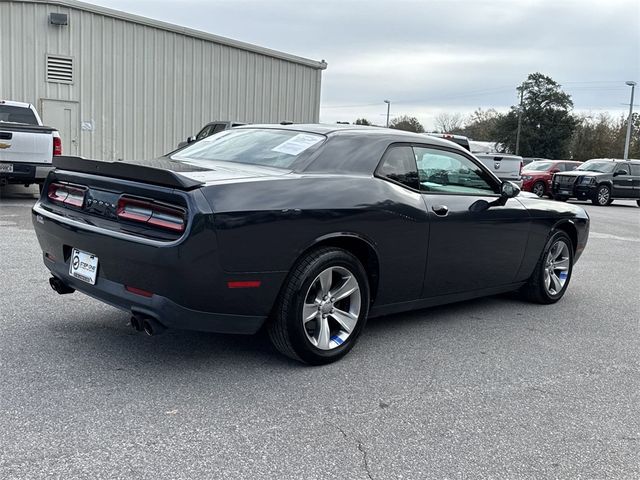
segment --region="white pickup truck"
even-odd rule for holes
[[[499,178],[503,180],[511,181],[522,187],[521,173],[524,159],[520,156],[501,153],[486,152],[484,148],[482,152],[473,149],[479,143],[471,141],[465,136],[449,134],[429,133],[427,135],[445,139],[455,143],[472,152],[475,157],[479,160]],[[494,148],[497,145],[493,143]]]
[[[43,125],[38,113],[31,104],[5,100],[0,100],[0,186],[7,184],[21,184],[28,186],[35,183],[41,186],[52,167],[53,156],[62,155],[62,147],[61,138],[57,130]]]

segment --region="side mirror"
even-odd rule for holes
[[[614,176],[625,175],[628,173],[623,169],[619,169],[621,170],[616,171],[614,175]]]
[[[501,190],[500,192],[502,197],[507,198],[513,198],[520,194],[520,189],[514,182],[506,181],[501,184]]]
[[[188,142],[186,143],[192,143],[196,141],[196,137],[194,136],[189,136],[186,141]]]
[[[557,168],[553,168],[555,169],[550,170],[550,173],[555,174],[555,173],[559,173],[561,171]]]

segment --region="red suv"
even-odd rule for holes
[[[554,160],[546,160],[542,161],[536,161],[528,164],[523,167],[522,176],[522,190],[532,192],[540,197],[547,195],[551,196],[552,177],[555,173],[567,171],[571,171],[578,167],[581,163],[576,161]]]

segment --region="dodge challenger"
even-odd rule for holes
[[[515,184],[502,181],[466,150],[446,140],[382,128],[316,124],[312,125],[250,125],[212,135],[170,155],[147,161],[105,162],[73,157],[58,157],[31,215],[53,289],[63,295],[77,290],[130,313],[132,326],[153,336],[167,328],[250,334],[264,327],[277,350],[290,357],[314,365],[332,362],[348,353],[364,329],[368,318],[511,291],[534,303],[551,304],[560,300],[568,288],[574,265],[586,246],[590,220],[582,207],[545,200],[520,191]]]

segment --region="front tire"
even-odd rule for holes
[[[592,200],[592,204],[600,206],[609,206],[612,202],[611,196],[611,192],[610,188],[606,185],[600,185],[597,190],[595,196]]]
[[[562,298],[568,286],[572,273],[574,253],[572,242],[568,235],[562,231],[557,231],[551,235],[544,248],[533,273],[525,286],[521,288],[521,293],[526,300],[536,303],[545,304],[553,304]]]
[[[269,337],[277,350],[291,358],[313,365],[320,365],[334,362],[348,353],[355,344],[366,323],[370,299],[368,279],[364,268],[357,258],[347,251],[337,248],[321,248],[310,253],[301,258],[289,274],[267,327]]]
[[[540,181],[538,181],[533,184],[532,189],[532,193],[533,193],[539,197],[543,197],[545,194],[546,189],[545,186],[544,182]]]

